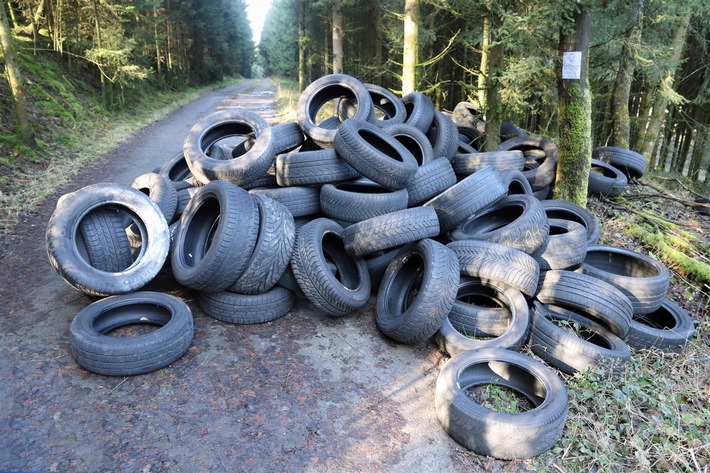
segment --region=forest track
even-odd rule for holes
[[[190,471],[455,471],[474,470],[517,471],[525,468],[523,461],[501,462],[472,454],[451,440],[437,422],[434,407],[434,388],[439,369],[446,359],[431,341],[415,347],[401,345],[386,338],[375,327],[373,303],[347,317],[333,318],[318,311],[302,298],[288,315],[269,323],[245,326],[226,324],[206,316],[196,304],[196,293],[180,287],[165,270],[146,289],[163,291],[181,297],[192,307],[195,324],[195,339],[187,354],[168,367],[148,374],[124,378],[99,376],[82,369],[69,354],[69,323],[79,311],[95,300],[71,289],[49,265],[44,242],[45,227],[59,196],[94,182],[130,183],[137,175],[151,171],[181,150],[184,134],[206,113],[232,107],[248,108],[275,122],[274,85],[267,80],[249,80],[229,88],[211,92],[143,130],[88,167],[19,223],[12,234],[2,240],[3,276],[0,280],[0,359],[0,470],[29,471]]]

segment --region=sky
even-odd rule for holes
[[[272,0],[246,0],[247,6],[247,15],[251,24],[255,44],[258,45],[260,41],[261,30],[262,30],[266,14],[271,6]]]

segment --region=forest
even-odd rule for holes
[[[334,69],[400,92],[406,90],[403,66],[408,51],[414,50],[416,64],[412,88],[424,92],[432,98],[439,109],[451,111],[460,100],[478,104],[483,116],[494,114],[528,132],[554,138],[558,137],[558,73],[561,68],[560,40],[574,25],[574,14],[585,9],[590,19],[588,71],[592,113],[592,146],[617,146],[638,151],[646,157],[652,170],[686,176],[695,181],[704,181],[710,162],[710,98],[709,77],[710,4],[701,1],[671,2],[656,0],[515,1],[467,0],[318,0],[275,0],[264,25],[258,59],[266,74],[284,76],[306,84]]]
[[[591,145],[625,147],[644,154],[651,170],[682,176],[703,184],[710,165],[710,51],[710,3],[699,0],[672,2],[657,0],[584,0],[580,2],[491,0],[273,0],[258,46],[254,44],[244,0],[2,0],[2,17],[23,51],[53,54],[78,74],[92,79],[106,109],[121,109],[135,97],[156,89],[171,89],[220,81],[224,76],[250,76],[255,73],[297,80],[301,89],[317,78],[330,72],[342,72],[401,93],[418,89],[432,98],[439,109],[450,111],[460,102],[473,103],[489,124],[509,122],[531,133],[555,139],[559,137],[559,75],[563,40],[576,28],[575,19],[583,12],[588,20],[588,85],[591,104]],[[1,64],[12,89],[14,79],[5,46]],[[21,102],[17,108],[18,134],[24,134]]]

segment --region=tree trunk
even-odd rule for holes
[[[299,0],[298,7],[298,22],[299,26],[298,41],[298,55],[299,59],[298,80],[299,91],[303,91],[306,86],[306,69],[307,65],[306,62],[307,36],[306,27],[306,0]]]
[[[487,0],[486,3],[488,13],[483,18],[483,31],[481,49],[481,62],[478,77],[478,94],[480,109],[485,112],[487,106],[486,99],[487,82],[489,57],[490,31],[490,24],[491,0]]]
[[[591,25],[591,15],[585,6],[574,14],[574,29],[561,31],[559,48],[564,64],[565,52],[581,52],[579,67],[570,67],[567,75],[563,75],[562,70],[558,71],[558,106],[559,132],[558,143],[559,151],[556,182],[554,198],[570,201],[586,208],[589,175],[591,164],[591,95],[588,84],[588,54]],[[570,56],[566,55],[569,63]]]
[[[640,41],[642,27],[641,23],[643,6],[643,0],[635,0],[633,8],[632,21],[633,23],[623,45],[620,60],[620,66],[616,78],[612,95],[612,116],[613,122],[611,144],[615,146],[628,149],[630,128],[629,117],[629,102],[630,92],[635,66],[633,50]]]
[[[343,61],[344,57],[343,44],[343,33],[342,0],[334,0],[332,12],[332,20],[333,18],[332,31],[333,57],[333,74],[343,73]]]
[[[499,43],[489,48],[488,59],[488,68],[487,87],[485,90],[485,101],[487,105],[485,112],[485,151],[495,151],[500,143],[500,127],[502,120],[502,114],[500,96],[500,85],[499,80],[500,70],[503,66],[504,54],[504,46]]]
[[[17,21],[16,14],[11,1],[8,0],[7,4],[11,22],[12,22],[12,26],[13,28],[17,28],[19,27],[19,23]]]
[[[635,138],[631,147],[632,150],[638,151],[642,149],[645,139],[648,125],[655,95],[655,91],[646,87],[642,91],[642,98],[636,120],[636,129]]]
[[[698,130],[696,134],[696,140],[693,151],[692,157],[689,168],[688,177],[693,181],[699,181],[700,172],[702,163],[704,163],[710,155],[710,151],[708,149],[709,141],[709,135],[707,127],[705,127]]]
[[[658,89],[655,94],[656,97],[653,104],[652,111],[645,137],[643,149],[638,150],[646,157],[647,161],[651,162],[654,146],[662,126],[668,101]],[[666,80],[671,81],[675,75],[678,63],[680,59],[685,43],[690,21],[690,15],[682,18],[673,38],[673,51],[671,59],[671,65],[668,71]],[[661,83],[659,90],[663,85]]]
[[[418,60],[418,33],[419,11],[419,0],[405,0],[404,9],[404,34],[403,57],[402,84],[402,96],[417,90],[416,75],[416,71]]]
[[[13,42],[11,35],[10,29],[3,2],[0,6],[0,43],[4,58],[6,76],[13,96],[18,124],[18,134],[23,143],[30,145],[34,145],[34,133],[30,123],[28,109],[25,94],[25,85],[17,65]]]

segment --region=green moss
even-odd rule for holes
[[[629,236],[638,239],[643,245],[657,253],[666,265],[673,268],[680,273],[685,276],[700,283],[710,284],[710,265],[696,259],[690,256],[683,251],[676,248],[667,241],[667,237],[659,230],[650,229],[641,225],[633,223],[629,225],[627,229]],[[677,237],[670,240],[677,244]],[[691,245],[688,249],[695,250]]]
[[[558,179],[555,190],[555,198],[574,202],[582,206],[586,206],[590,165],[587,157],[591,155],[591,97],[588,90],[583,90],[579,84],[570,84],[568,88],[568,97],[561,99],[558,108],[560,120],[558,144],[559,148],[558,173]]]

